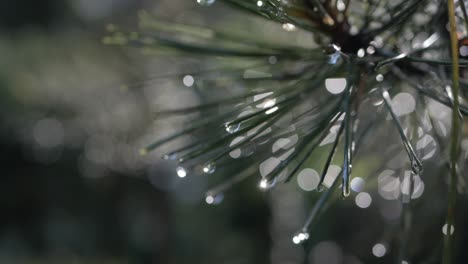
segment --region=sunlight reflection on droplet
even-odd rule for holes
[[[187,176],[187,174],[186,170],[182,167],[177,167],[176,172],[178,176],[178,177],[183,178]]]
[[[203,172],[209,174],[213,174],[215,172],[216,168],[216,164],[213,162],[206,164],[203,168]]]
[[[386,253],[387,250],[384,244],[378,243],[373,246],[372,251],[373,255],[379,258],[383,257]]]
[[[263,1],[257,1],[257,6],[259,7],[263,6]]]
[[[371,204],[372,203],[372,199],[370,195],[369,194],[365,192],[362,192],[358,194],[355,199],[355,202],[357,206],[364,209],[364,208],[368,208]]]
[[[210,205],[216,205],[221,203],[224,198],[224,195],[221,193],[219,193],[215,195],[209,194],[207,194],[205,198],[205,202]]]
[[[209,6],[213,4],[214,2],[215,4],[215,0],[197,0],[197,3],[203,6]]]
[[[304,242],[308,239],[310,235],[309,234],[305,232],[301,232],[294,236],[292,240],[294,244],[299,244]]]
[[[325,86],[328,91],[333,94],[338,94],[342,93],[345,89],[347,84],[347,82],[345,78],[329,78],[325,80]]]
[[[308,168],[304,169],[298,174],[297,179],[298,184],[301,189],[305,191],[311,191],[317,188],[318,184],[320,180],[320,176],[319,175],[314,169],[313,169]]]

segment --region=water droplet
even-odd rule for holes
[[[186,170],[182,167],[177,167],[176,172],[178,176],[178,177],[183,178],[187,176],[187,174]]]
[[[205,6],[209,6],[215,3],[215,0],[197,0],[197,3],[200,5]]]
[[[215,172],[216,168],[216,164],[213,162],[206,164],[203,168],[203,172],[209,174],[211,174]]]
[[[239,132],[240,127],[240,123],[230,124],[232,123],[227,122],[225,125],[225,129],[227,133],[233,134],[237,132],[238,130]]]
[[[293,239],[292,240],[294,244],[299,244],[303,243],[310,237],[309,233],[305,232],[301,232],[297,234],[293,237]]]
[[[170,154],[165,154],[163,157],[164,160],[176,160],[177,158],[177,154],[175,153],[168,153]]]
[[[270,182],[266,179],[262,179],[259,184],[259,188],[263,190],[267,190],[273,188],[275,186],[276,182],[275,180],[274,180]]]
[[[221,193],[217,193],[219,194],[207,194],[205,198],[205,202],[210,205],[216,205],[221,203],[224,198],[224,195]]]
[[[337,64],[340,59],[341,59],[341,53],[339,51],[335,51],[335,52],[329,55],[328,65],[329,64]]]
[[[351,192],[350,191],[350,186],[349,182],[345,182],[342,188],[342,194],[344,198],[345,198],[349,197]]]
[[[259,0],[258,2],[257,0],[257,6],[259,7],[263,6],[264,2],[263,4],[263,1]]]

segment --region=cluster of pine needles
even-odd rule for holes
[[[408,157],[407,165],[413,177],[423,175],[423,165],[409,135],[418,127],[433,126],[436,122],[427,112],[428,102],[435,102],[452,109],[451,133],[447,140],[432,130],[440,148],[451,148],[442,157],[450,173],[447,224],[453,227],[457,186],[462,120],[468,113],[468,104],[464,104],[464,97],[468,92],[468,77],[463,76],[463,69],[468,63],[463,57],[468,55],[465,37],[468,32],[467,12],[463,1],[415,0],[390,1],[376,0],[219,0],[217,1],[279,23],[279,30],[301,30],[312,34],[315,43],[307,47],[265,41],[252,34],[230,33],[229,28],[221,30],[158,20],[146,12],[141,12],[138,33],[113,29],[103,42],[110,44],[127,45],[144,49],[168,52],[172,56],[185,56],[222,61],[219,67],[159,77],[175,79],[207,96],[202,104],[174,109],[161,109],[157,114],[159,118],[197,114],[198,118],[181,128],[175,133],[162,137],[140,150],[144,154],[182,138],[195,136],[195,140],[180,146],[165,154],[163,158],[179,162],[177,173],[180,178],[198,170],[202,173],[211,174],[221,170],[226,180],[208,191],[206,201],[211,203],[237,183],[250,176],[257,177],[263,162],[272,156],[272,143],[281,139],[295,137],[295,148],[289,148],[282,145],[273,148],[275,161],[262,170],[258,185],[262,189],[269,189],[280,183],[290,181],[307,163],[318,148],[327,157],[322,165],[317,189],[321,193],[301,231],[296,235],[294,241],[301,242],[308,239],[311,224],[323,208],[333,191],[340,187],[343,197],[349,196],[354,156],[358,156],[365,140],[374,136],[383,124],[392,123],[402,145],[390,150],[404,149]],[[399,115],[392,98],[403,90],[413,94],[419,107],[419,112],[404,117]],[[337,161],[343,165],[341,171],[331,184],[323,184],[332,163]],[[452,263],[453,239],[450,231],[445,237],[444,263]],[[197,0],[198,4],[209,7],[215,0]],[[323,143],[332,130],[333,136],[327,145]],[[326,86],[329,80],[336,80],[331,90]],[[415,42],[415,35],[424,37]],[[385,167],[384,160],[377,170]]]

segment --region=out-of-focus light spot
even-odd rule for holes
[[[343,0],[338,0],[336,6],[338,11],[342,12],[345,11],[346,7],[346,5]]]
[[[361,58],[365,56],[365,50],[362,48],[358,50],[357,55],[357,56]]]
[[[176,172],[178,176],[178,177],[183,178],[187,176],[187,174],[186,170],[182,167],[178,167],[176,168]]]
[[[347,84],[347,82],[345,78],[329,78],[325,80],[325,86],[328,91],[333,94],[338,94],[342,93],[345,89]]]
[[[461,46],[459,49],[460,55],[464,57],[468,56],[468,46]]]
[[[282,26],[282,28],[286,31],[294,31],[296,29],[295,25],[294,25],[290,23],[284,23]]]
[[[268,62],[273,65],[274,64],[278,63],[276,62],[278,61],[276,56],[271,56],[268,58]]]
[[[355,192],[359,192],[363,191],[364,187],[365,187],[365,183],[364,179],[359,177],[356,177],[351,180],[351,189]]]
[[[336,165],[330,165],[324,179],[323,184],[325,186],[328,188],[330,188],[333,183],[341,171],[341,167],[340,167]]]
[[[375,48],[372,46],[368,46],[366,50],[367,53],[372,55],[373,54],[375,53]]]
[[[187,75],[183,77],[183,84],[188,87],[194,86],[193,85],[195,80],[194,79],[191,75]]]
[[[384,244],[378,243],[373,246],[372,251],[373,255],[379,258],[385,256],[387,250]]]
[[[378,74],[376,77],[376,81],[381,82],[384,80],[384,76],[382,74]]]
[[[399,198],[400,194],[400,180],[399,178],[394,176],[395,171],[391,170],[384,170],[378,177],[378,191],[379,193],[384,199],[389,200],[395,200]]]
[[[434,139],[430,134],[425,134],[416,144],[416,149],[423,153],[421,159],[425,160],[430,158],[433,157],[437,149],[437,144]]]
[[[317,188],[318,184],[319,184],[320,178],[319,174],[314,170],[309,168],[305,168],[307,169],[304,169],[298,174],[297,179],[298,184],[301,189],[305,191],[311,191]]]
[[[357,206],[364,209],[364,208],[368,208],[371,204],[372,203],[372,199],[370,195],[369,194],[365,192],[362,192],[358,194],[355,199],[355,202]]]
[[[235,159],[240,158],[242,154],[242,150],[239,148],[235,148],[237,149],[232,150],[229,154],[231,157]],[[230,144],[229,146],[231,147],[237,144],[243,140],[244,140],[245,137],[236,137]]]
[[[448,234],[447,230],[448,232],[448,224],[446,224],[442,227],[442,231],[444,235],[447,235]],[[450,230],[450,235],[453,235],[455,230],[454,226],[452,224]]]
[[[338,244],[332,241],[325,241],[316,245],[311,252],[311,254],[309,260],[311,263],[338,264],[342,263],[343,259],[343,254],[342,250]]]
[[[259,7],[263,6],[264,2],[263,4],[263,1],[257,1],[257,6]]]
[[[36,142],[40,147],[51,148],[59,146],[63,144],[64,138],[64,130],[63,126],[61,122],[55,119],[51,118],[47,118],[38,121],[33,128],[33,137]]]
[[[401,116],[409,114],[415,111],[416,107],[416,102],[414,98],[411,94],[407,93],[399,93],[393,98],[392,99],[391,105],[394,112],[397,116]]]
[[[297,134],[294,135],[287,138],[281,138],[276,141],[272,146],[272,152],[274,153],[281,149],[285,149],[285,150],[290,148],[296,144],[298,142],[299,138]]]
[[[280,164],[281,160],[275,157],[270,157],[259,165],[259,170],[262,177],[264,177],[271,173],[276,167]]]

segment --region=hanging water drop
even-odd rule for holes
[[[232,124],[228,122],[228,123],[225,124],[225,128],[226,132],[227,132],[231,134],[233,134],[237,132],[238,130],[239,132],[240,127],[240,123],[238,123]]]
[[[292,240],[294,244],[299,244],[303,243],[310,237],[309,233],[305,232],[301,232],[297,234],[293,237],[293,239]]]
[[[177,167],[176,172],[178,176],[178,177],[183,178],[187,176],[187,174],[186,170],[182,167]]]
[[[210,205],[216,205],[221,203],[224,197],[225,196],[221,193],[215,194],[210,194],[208,193],[205,198],[205,202]]]
[[[203,168],[203,172],[209,174],[211,174],[215,172],[216,168],[216,164],[213,162],[206,164]]]
[[[202,6],[209,6],[215,3],[216,0],[197,0],[197,3]]]
[[[345,181],[343,184],[342,189],[342,194],[344,198],[345,198],[349,197],[351,192],[350,189],[350,185],[349,181]]]

